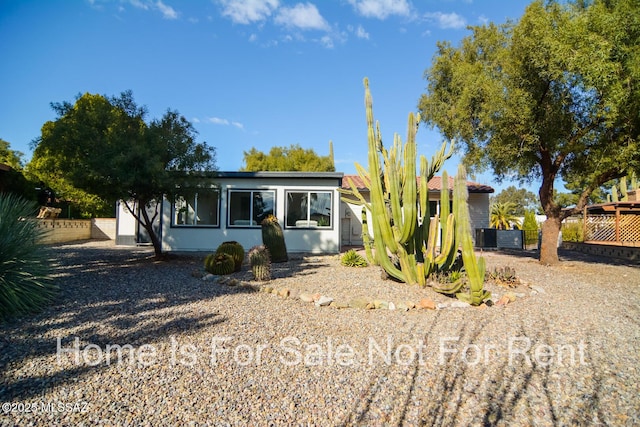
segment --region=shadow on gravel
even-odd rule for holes
[[[372,374],[368,386],[354,403],[349,415],[337,425],[343,426],[364,425],[414,425],[435,426],[468,425],[488,426],[501,425],[589,425],[595,420],[606,423],[610,417],[602,409],[602,378],[594,368],[589,355],[592,349],[587,349],[584,362],[566,343],[556,341],[552,326],[547,323],[533,327],[524,323],[507,328],[515,339],[510,343],[506,334],[504,342],[487,341],[484,332],[487,328],[502,328],[503,315],[497,314],[489,318],[474,315],[467,322],[451,329],[447,315],[437,312],[432,324],[423,333],[424,348],[431,349],[423,361],[416,357],[411,364],[401,368],[393,364],[380,364]],[[447,353],[441,358],[439,340],[443,337],[449,339],[446,344]],[[402,376],[402,381],[393,381],[393,376]],[[391,350],[392,355],[397,350],[397,346]]]
[[[22,400],[37,396],[45,389],[81,379],[83,374],[104,368],[105,364],[90,366],[83,364],[63,369],[55,362],[58,351],[58,337],[62,348],[73,349],[77,336],[81,350],[92,344],[104,350],[107,345],[130,345],[136,349],[142,345],[168,341],[170,336],[184,334],[224,322],[226,318],[215,312],[208,312],[205,304],[200,311],[190,303],[210,301],[222,295],[254,292],[253,288],[246,286],[226,286],[192,277],[191,272],[202,267],[202,257],[195,255],[173,255],[162,261],[155,261],[151,248],[121,248],[74,245],[50,246],[52,275],[60,290],[57,300],[42,313],[13,319],[0,325],[0,369],[4,378],[0,382],[0,401]],[[28,373],[8,378],[6,372],[18,370],[31,364],[41,365],[43,357],[50,361],[52,356],[54,365],[48,373],[29,375],[29,372],[43,372],[43,367],[24,369]]]

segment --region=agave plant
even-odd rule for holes
[[[56,289],[48,275],[48,265],[44,248],[39,242],[43,233],[38,227],[34,214],[37,208],[34,203],[12,194],[0,194],[0,320],[5,319],[10,316],[35,311],[42,308],[54,297]]]

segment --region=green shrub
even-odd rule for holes
[[[227,241],[220,244],[216,250],[216,253],[226,253],[232,256],[235,264],[234,271],[237,272],[241,270],[242,264],[244,260],[245,254],[243,246],[239,243],[235,241]]]
[[[525,212],[525,213],[521,229],[524,231],[524,236],[525,244],[529,245],[537,243],[538,239],[538,226],[535,215],[535,211],[529,210]]]
[[[48,275],[48,265],[44,248],[39,242],[43,232],[37,227],[37,220],[34,216],[37,207],[35,203],[12,194],[0,194],[0,320],[10,316],[35,311],[43,308],[54,297],[56,289]]]
[[[579,219],[578,221],[566,222],[563,223],[561,228],[562,238],[563,241],[572,242],[584,242],[584,236],[583,221]]]
[[[350,249],[342,255],[341,260],[341,264],[345,266],[354,267],[364,267],[369,266],[365,258],[358,254],[354,249]]]

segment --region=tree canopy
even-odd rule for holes
[[[56,120],[45,123],[42,128],[41,136],[35,141],[32,168],[41,178],[63,180],[71,186],[108,201],[123,200],[131,212],[150,235],[156,254],[161,255],[160,241],[153,229],[153,223],[158,213],[156,203],[166,194],[174,191],[178,179],[187,179],[176,176],[175,171],[189,172],[215,170],[215,150],[205,142],[196,143],[197,132],[187,120],[176,111],[168,110],[161,119],[146,120],[146,109],[136,105],[131,92],[127,91],[115,98],[86,93],[78,97],[74,103],[53,103],[52,107],[58,116]],[[136,200],[140,207],[156,207],[155,213],[150,214],[148,209],[135,210],[128,200]]]
[[[580,211],[587,202],[590,194],[608,181],[640,168],[640,145],[638,139],[640,119],[640,4],[635,0],[600,0],[565,3],[537,0],[530,4],[519,21],[500,25],[490,24],[471,28],[471,35],[463,39],[459,48],[441,41],[431,66],[424,74],[429,87],[418,103],[422,118],[428,125],[437,126],[446,137],[463,142],[466,163],[477,170],[490,165],[499,180],[506,177],[527,181],[540,180],[539,199],[547,219],[543,225],[543,238],[540,259],[545,264],[558,262],[556,243],[561,221],[567,216]],[[554,198],[554,180],[561,177],[567,183],[581,182],[582,190],[573,209],[563,210]]]
[[[22,160],[23,152],[15,151],[10,148],[10,143],[0,138],[0,164],[5,164],[16,170],[21,170],[23,165]]]
[[[288,147],[273,146],[267,155],[255,148],[251,148],[248,152],[244,151],[244,162],[245,166],[240,170],[245,171],[295,171],[318,172],[331,172],[335,171],[332,143],[330,141],[330,154],[327,156],[320,156],[312,149],[305,149],[297,144],[293,144]]]
[[[535,212],[540,211],[541,207],[537,196],[533,193],[524,188],[517,188],[514,186],[509,186],[496,195],[491,197],[490,200],[491,204],[498,203],[510,203],[514,204],[513,211],[514,216],[523,216],[527,210],[531,210]]]

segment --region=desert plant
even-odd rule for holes
[[[44,248],[39,242],[42,232],[38,227],[34,214],[37,207],[35,203],[12,194],[0,194],[0,320],[5,319],[10,316],[34,311],[43,308],[55,295],[56,288],[48,275],[48,265]]]
[[[498,202],[491,205],[490,212],[490,226],[502,230],[514,229],[520,227],[519,219],[515,215],[516,204],[509,202],[500,203]]]
[[[514,268],[507,266],[502,267],[495,267],[492,272],[489,273],[489,278],[501,285],[509,287],[515,287],[519,284],[519,280],[517,278],[516,273]]]
[[[462,250],[462,256],[464,267],[470,287],[470,293],[457,293],[456,297],[462,301],[467,302],[473,305],[480,305],[484,301],[490,298],[492,294],[484,289],[484,284],[486,268],[484,257],[476,257],[471,236],[470,219],[468,204],[468,190],[466,184],[466,171],[463,165],[459,165],[454,187],[454,210],[457,223],[456,232],[456,240],[460,243]]]
[[[248,253],[248,256],[252,272],[256,280],[263,281],[267,281],[271,279],[271,262],[269,250],[263,245],[259,245],[251,248]]]
[[[269,250],[271,257],[271,261],[276,263],[289,261],[288,260],[286,245],[283,232],[277,218],[273,215],[269,215],[261,222],[262,237],[263,243]]]
[[[341,260],[341,264],[345,266],[352,267],[367,267],[368,265],[366,259],[359,254],[353,249],[350,249],[342,255]]]
[[[224,253],[214,253],[208,255],[205,259],[205,268],[209,273],[217,275],[225,275],[233,273],[235,269],[235,263],[234,259],[230,254]]]
[[[239,243],[235,241],[227,241],[220,244],[216,250],[216,253],[226,253],[232,256],[235,264],[234,271],[237,272],[241,270],[242,264],[244,260],[245,254],[243,246]]]

